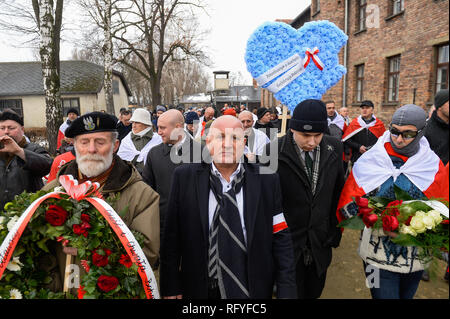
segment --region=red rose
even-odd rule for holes
[[[73,227],[73,232],[77,235],[84,235],[82,236],[87,237],[88,233],[86,229],[80,225],[78,224],[74,224]]]
[[[108,257],[111,253],[112,252],[108,249],[104,249],[104,255],[101,255],[97,253],[97,249],[95,249],[93,254],[92,257],[93,264],[98,267],[103,267],[107,265],[109,261],[108,258]]]
[[[375,214],[368,214],[363,216],[363,221],[367,228],[371,228],[376,222],[378,220],[378,216]]]
[[[84,222],[89,223],[90,219],[90,216],[87,214],[81,214],[81,221]]]
[[[122,254],[119,260],[119,263],[123,265],[128,268],[130,268],[131,267],[133,263],[129,255],[127,254]]]
[[[357,196],[355,200],[357,205],[361,208],[367,208],[369,203],[369,200],[366,198],[361,197]]]
[[[372,212],[373,210],[373,208],[364,207],[360,207],[359,210],[358,216],[359,214],[359,216],[363,216],[368,214]]]
[[[97,282],[98,287],[104,292],[108,292],[115,289],[118,285],[119,284],[119,280],[116,277],[112,276],[101,275],[98,279]]]
[[[86,292],[84,289],[84,286],[80,285],[80,287],[78,289],[78,299],[83,299],[84,296]]]
[[[448,225],[449,225],[449,221],[447,218],[445,221],[444,219],[441,223],[441,224]]]
[[[399,209],[398,209],[400,205],[401,205],[403,201],[401,200],[396,200],[392,202],[391,202],[387,205],[385,210],[383,211],[383,215],[388,214],[391,216],[395,216],[396,217],[400,215]]]
[[[399,225],[398,219],[394,216],[391,216],[387,215],[382,218],[383,228],[386,232],[387,231],[391,232],[397,229]]]
[[[55,205],[50,205],[48,209],[45,214],[45,218],[50,225],[55,226],[60,226],[64,224],[67,219],[68,214],[66,210],[65,211],[62,207]]]

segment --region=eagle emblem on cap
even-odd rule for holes
[[[95,125],[93,121],[92,117],[87,117],[83,119],[84,127],[87,131],[91,131],[95,129]]]

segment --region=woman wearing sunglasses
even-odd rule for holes
[[[395,199],[394,185],[398,186],[416,199],[427,198],[441,198],[449,201],[449,181],[444,165],[436,154],[431,150],[427,139],[423,137],[426,124],[427,115],[423,109],[418,106],[410,104],[401,107],[394,114],[388,131],[383,134],[375,145],[358,159],[344,187],[338,205],[338,219],[342,220],[358,214],[358,207],[352,202],[352,197],[361,196],[377,196]],[[359,254],[363,260],[367,279],[373,279],[374,274],[378,277],[370,288],[373,299],[413,299],[421,279],[424,267],[417,257],[418,251],[416,247],[405,247],[394,244],[391,240],[395,233],[369,229],[365,228],[360,241]]]

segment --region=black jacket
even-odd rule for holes
[[[341,237],[341,230],[336,227],[338,223],[336,215],[337,204],[344,184],[344,175],[342,163],[342,144],[336,138],[324,135],[320,145],[320,154],[319,175],[315,195],[312,194],[310,182],[302,165],[294,145],[292,133],[289,131],[286,135],[279,139],[278,173],[280,178],[284,214],[293,239],[295,257],[297,262],[302,255],[303,248],[307,245],[307,238],[309,238],[310,246],[315,263],[317,272],[319,276],[325,271],[331,262],[332,256],[332,247],[338,247]]]
[[[23,148],[25,153],[26,161],[16,156],[7,164],[4,156],[0,156],[0,211],[2,211],[5,204],[8,202],[13,200],[15,195],[22,193],[24,191],[31,192],[35,192],[41,189],[43,185],[42,177],[49,173],[53,161],[52,159],[44,148],[34,143],[28,143]]]
[[[273,140],[275,137],[276,139],[276,133],[278,132],[278,128],[271,122],[270,122],[266,124],[262,124],[257,121],[254,126],[255,129],[263,129],[264,133],[267,135],[270,140]],[[271,135],[271,129],[274,129],[274,131]]]
[[[352,163],[356,162],[358,158],[362,155],[359,150],[363,144],[366,148],[371,147],[377,143],[378,139],[369,129],[365,128],[359,132],[344,142],[344,146],[349,147],[352,151],[351,161]]]
[[[449,124],[444,122],[443,120],[439,118],[436,111],[434,111],[431,117],[428,121],[425,130],[425,136],[430,144],[430,148],[438,155],[442,162],[446,165],[449,159]]]
[[[147,155],[146,163],[143,170],[142,175],[143,180],[157,192],[160,196],[160,200],[159,204],[160,210],[160,222],[161,228],[160,232],[162,237],[165,216],[167,209],[170,190],[171,189],[172,177],[175,168],[184,163],[188,163],[201,162],[201,152],[203,148],[200,143],[195,142],[187,136],[181,148],[180,153],[175,158],[179,161],[175,164],[171,159],[171,153],[172,147],[162,143],[152,148]]]
[[[161,250],[160,284],[162,296],[170,296],[182,294],[184,299],[203,299],[208,297],[208,214],[210,165],[204,164],[187,164],[176,168],[174,174]],[[273,216],[282,212],[279,180],[277,174],[260,174],[257,165],[249,164],[243,164],[245,169],[244,196],[244,216],[247,235],[248,267],[248,278],[250,298],[271,299],[275,281],[277,286],[277,294],[279,298],[296,298],[295,271],[291,238],[288,228],[273,234]]]
[[[118,122],[118,123],[116,126],[116,128],[119,134],[118,137],[119,141],[120,141],[132,130],[132,126],[131,122],[128,126],[125,126],[122,122]]]

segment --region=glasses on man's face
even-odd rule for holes
[[[420,132],[421,131],[413,131],[409,130],[405,131],[400,131],[397,129],[391,126],[389,130],[393,137],[394,136],[396,139],[400,134],[403,138],[404,139],[412,139],[416,137]]]

